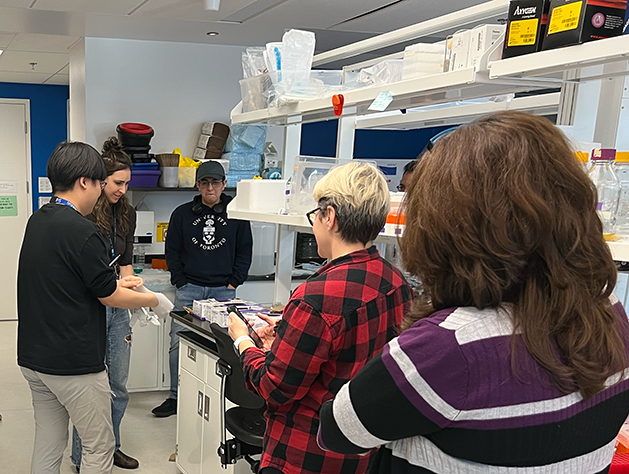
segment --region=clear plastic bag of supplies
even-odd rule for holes
[[[370,67],[361,69],[357,79],[357,86],[361,87],[378,86],[398,82],[402,80],[403,63],[403,59],[391,59],[382,61]]]
[[[246,51],[242,53],[243,78],[246,79],[258,76],[267,72],[267,66],[264,58],[265,48],[263,47],[251,47],[246,49]]]

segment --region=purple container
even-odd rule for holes
[[[159,177],[161,174],[161,170],[133,170],[131,174],[131,179],[129,183],[129,188],[140,187],[156,187],[158,182]]]

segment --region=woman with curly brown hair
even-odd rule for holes
[[[106,184],[91,213],[86,217],[97,224],[108,245],[111,260],[117,259],[114,268],[120,278],[134,275],[132,264],[133,242],[136,224],[136,212],[125,195],[131,178],[132,161],[123,150],[117,138],[111,137],[104,143],[102,153],[107,173]],[[120,451],[120,424],[128,403],[129,397],[126,385],[128,379],[132,338],[129,313],[127,309],[107,307],[107,333],[106,362],[112,394],[112,419],[116,444],[114,455],[114,465],[122,468],[133,469],[139,466],[138,461]],[[75,428],[73,432],[72,461],[75,466],[80,466],[82,448],[80,438]]]
[[[415,304],[403,323],[403,332],[321,408],[320,446],[341,453],[362,453],[381,445],[371,473],[605,473],[611,462],[617,433],[629,412],[628,356],[629,324],[624,310],[612,293],[616,280],[616,268],[602,234],[602,225],[596,213],[596,190],[573,156],[565,136],[546,119],[518,112],[502,112],[463,126],[435,144],[417,166],[408,194],[405,231],[401,243],[404,266],[423,281],[427,297]]]

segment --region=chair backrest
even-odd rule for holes
[[[211,323],[210,327],[214,335],[220,359],[231,367],[231,374],[226,379],[225,395],[228,400],[235,404],[245,408],[258,409],[265,406],[265,400],[258,395],[251,392],[246,388],[244,376],[239,357],[236,353],[233,346],[233,341],[226,330],[215,323]]]

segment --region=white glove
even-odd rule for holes
[[[173,303],[164,295],[161,293],[156,292],[152,292],[144,287],[144,285],[141,285],[135,288],[135,290],[141,293],[153,293],[157,297],[158,301],[158,305],[151,308],[156,315],[160,318],[167,318],[174,307]]]
[[[174,304],[162,293],[154,293],[158,300],[158,305],[151,308],[158,317],[166,319],[174,308]]]

